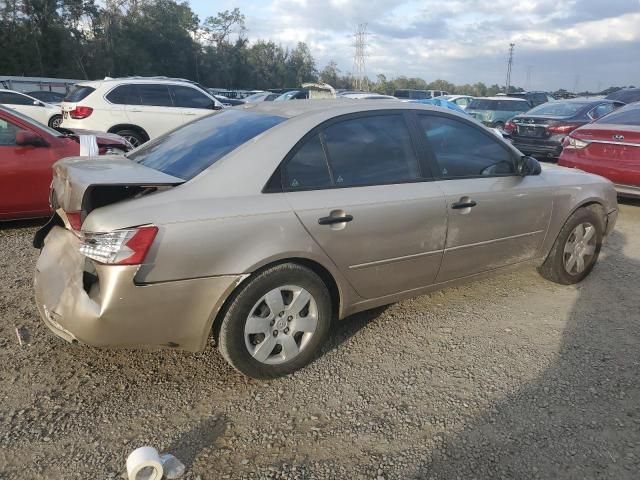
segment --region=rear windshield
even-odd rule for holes
[[[580,110],[589,105],[587,102],[563,102],[556,101],[545,103],[530,110],[527,114],[536,115],[566,117],[575,115]]]
[[[633,106],[635,107],[628,109],[623,108],[619,110],[613,112],[603,117],[595,122],[599,124],[612,124],[621,125],[640,126],[640,107]]]
[[[206,116],[168,133],[127,154],[129,159],[146,166],[185,180],[189,180],[244,143],[285,120],[285,117],[230,109],[219,113]]]
[[[497,110],[497,100],[478,99],[474,99],[469,103],[468,109],[481,110]]]
[[[63,101],[68,102],[75,103],[80,101],[87,97],[90,94],[96,89],[88,86],[83,86],[79,85],[74,87],[72,91],[65,97]]]

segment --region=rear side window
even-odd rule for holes
[[[106,99],[110,102],[114,104],[127,105],[140,105],[140,97],[136,85],[131,84],[129,85],[121,85],[117,87],[111,91],[107,94]]]
[[[0,104],[17,105],[33,105],[34,101],[26,96],[11,92],[0,92]]]
[[[522,101],[516,101],[502,100],[497,102],[497,111],[506,111],[510,112],[515,111],[525,111],[530,109],[530,105],[526,102]]]
[[[346,120],[331,125],[324,129],[324,134],[330,166],[336,186],[356,186],[399,183],[420,179],[418,163],[409,132],[402,115],[380,115]]]
[[[317,133],[303,145],[286,164],[284,171],[284,183],[287,189],[295,190],[328,187],[332,186],[332,182],[327,162],[321,141]]]
[[[160,84],[138,84],[137,89],[140,96],[141,105],[150,106],[160,106],[171,107],[174,105],[170,95],[168,86]]]
[[[473,99],[470,103],[468,108],[478,110],[496,110],[497,101],[493,100],[479,99]]]
[[[173,85],[171,88],[173,92],[175,107],[192,108],[211,109],[214,104],[213,100],[209,98],[203,93],[200,91],[190,87]]]
[[[595,123],[602,124],[624,125],[635,126],[640,126],[640,107],[635,107],[633,108],[623,108],[619,110],[613,112],[599,120]]]
[[[283,117],[230,109],[217,114],[205,116],[181,128],[176,129],[145,144],[128,155],[129,159],[172,176],[189,180],[241,145],[287,119]]]
[[[511,175],[515,174],[515,165],[511,153],[491,134],[483,132],[479,128],[454,119],[437,116],[419,115],[420,123],[428,142],[430,148],[436,160],[441,178],[459,178],[470,177]]]
[[[76,85],[63,100],[65,102],[76,103],[84,99],[93,92],[95,91],[95,88],[88,86]]]

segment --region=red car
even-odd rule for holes
[[[15,111],[0,107],[0,220],[43,217],[49,215],[49,189],[52,178],[52,165],[58,160],[65,157],[81,155],[80,136],[85,135],[96,135],[99,154],[124,153],[132,148],[127,141],[118,135],[77,130],[73,131],[63,129],[55,130]]]
[[[591,123],[574,130],[564,141],[563,150],[557,163],[562,166],[578,168],[584,171],[597,174],[607,178],[613,182],[620,196],[640,197],[640,102],[635,102],[619,109]]]

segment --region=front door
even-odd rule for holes
[[[51,181],[51,153],[48,147],[22,146],[16,144],[16,134],[22,127],[0,117],[0,218],[9,218],[19,216],[28,216],[45,214],[48,209],[48,199],[49,185]]]
[[[435,182],[429,182],[420,166],[405,118],[402,114],[376,113],[332,122],[315,131],[296,147],[295,154],[284,163],[282,180],[287,199],[306,229],[337,266],[360,295],[365,298],[375,298],[421,287],[434,282],[441,262],[446,232],[446,210],[442,193]]]
[[[540,176],[517,176],[514,152],[492,133],[473,123],[434,115],[419,115],[419,124],[425,136],[436,174],[440,179],[438,183],[446,198],[448,217],[448,231],[443,260],[437,281],[443,282],[495,269],[534,258],[537,254],[545,236],[552,209],[552,192]]]
[[[187,123],[192,121],[205,115],[211,114],[214,110],[215,105],[215,101],[206,95],[201,90],[194,87],[176,85],[172,85],[171,88],[175,106],[179,108],[182,115],[182,122]]]

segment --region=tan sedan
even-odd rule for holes
[[[543,168],[473,120],[446,109],[398,102],[318,100],[253,104],[198,119],[123,156],[106,159],[66,159],[55,165],[52,201],[57,213],[36,236],[34,244],[42,249],[35,272],[36,301],[45,323],[65,340],[93,345],[160,346],[197,351],[204,347],[212,331],[224,356],[240,372],[260,379],[288,374],[311,361],[330,332],[331,322],[357,312],[467,281],[517,265],[534,264],[547,279],[567,285],[582,280],[594,267],[604,237],[613,229],[617,214],[616,194],[610,182],[597,176],[558,167]]]

